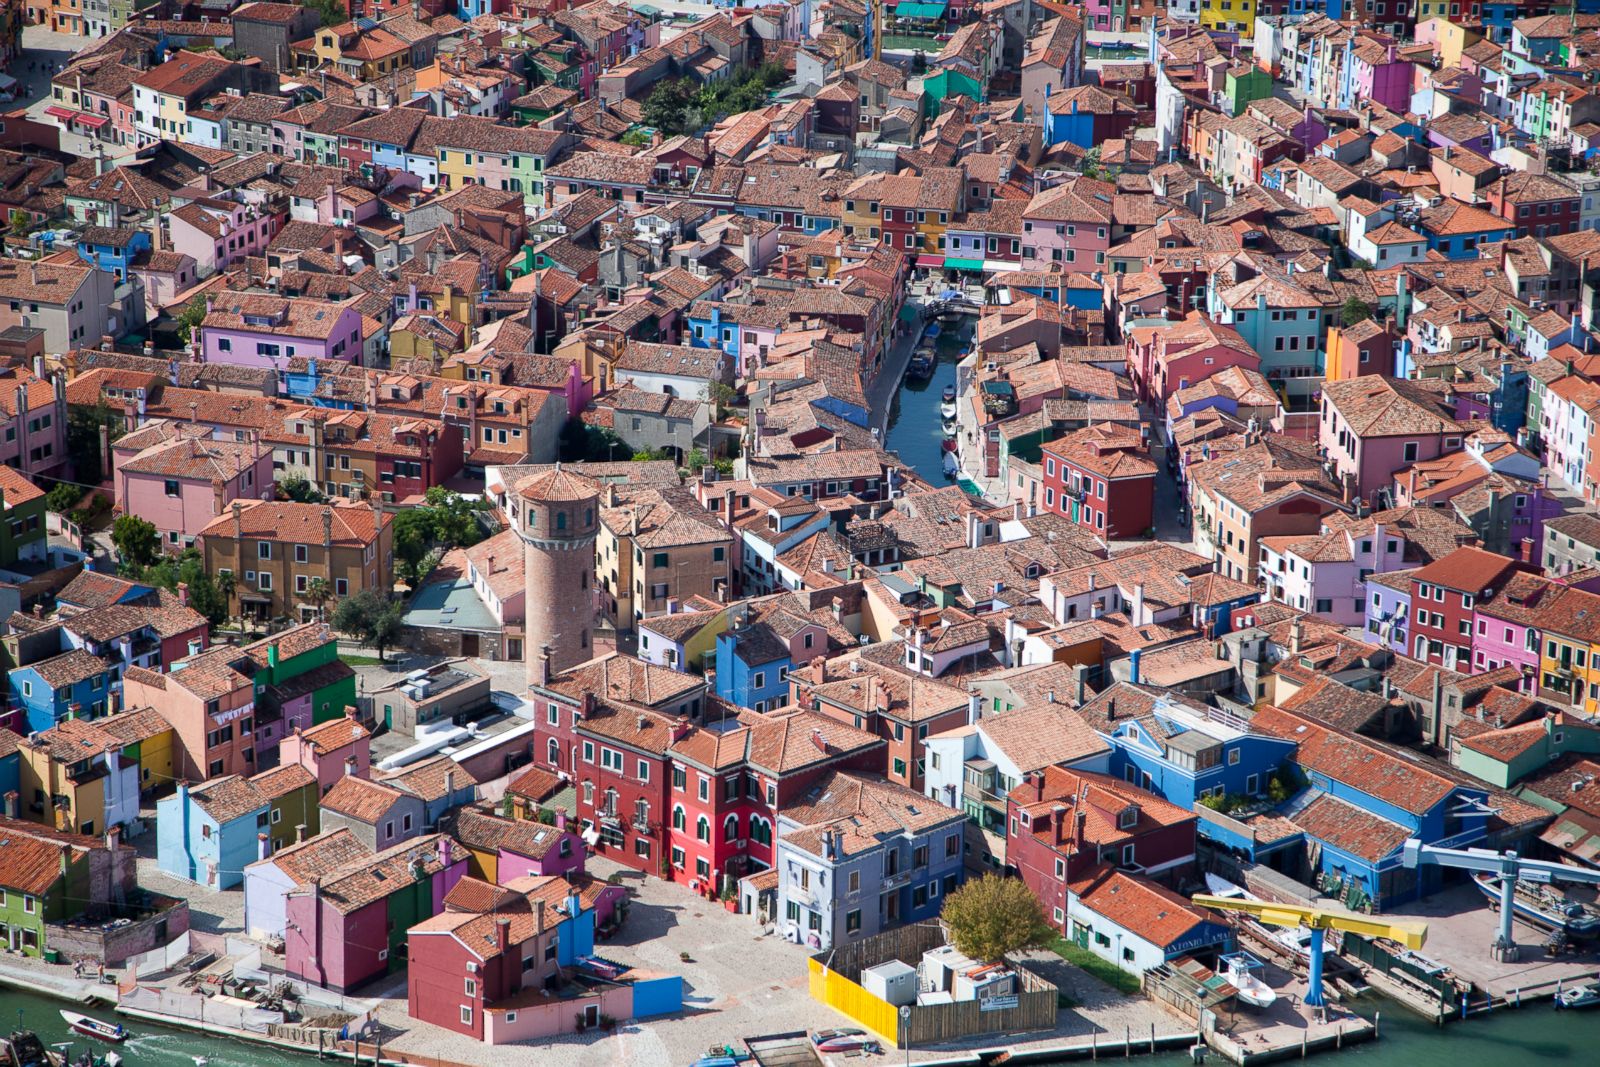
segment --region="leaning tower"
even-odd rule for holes
[[[535,478],[521,489],[523,515],[517,528],[524,545],[526,593],[524,653],[530,685],[539,683],[544,649],[548,649],[548,670],[553,673],[592,658],[595,617],[595,544],[598,525],[599,483],[558,467]]]

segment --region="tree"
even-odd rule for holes
[[[1374,313],[1372,307],[1357,296],[1350,296],[1343,304],[1341,310],[1341,326],[1347,328],[1354,325],[1372,318]]]
[[[32,224],[32,218],[29,213],[21,209],[11,209],[8,218],[9,227],[12,233],[18,236],[24,236]]]
[[[1055,932],[1047,923],[1039,902],[1025,883],[1018,879],[987,874],[975,881],[970,881],[946,898],[940,917],[949,928],[951,941],[962,954],[980,962],[991,962],[1018,951],[1046,946],[1055,938]]]
[[[384,658],[384,650],[396,640],[402,627],[402,610],[399,604],[390,600],[375,590],[365,589],[339,600],[332,621],[334,628],[357,638],[362,644],[376,648],[380,662]]]
[[[231,615],[231,605],[236,583],[234,574],[230,571],[225,571],[218,574],[214,581],[215,586],[221,599],[222,615],[221,621],[225,622]]]
[[[715,420],[720,422],[726,415],[728,409],[737,398],[737,391],[731,386],[725,383],[713,381],[708,385],[708,395],[714,404],[714,414]]]
[[[193,341],[196,337],[196,332],[207,314],[205,296],[197,296],[175,316],[175,320],[179,327],[179,334],[185,342]]]
[[[306,598],[311,604],[317,608],[319,618],[324,617],[324,606],[332,595],[332,591],[327,580],[319,576],[311,578],[308,584]]]
[[[295,502],[320,504],[327,502],[327,497],[319,491],[302,475],[293,474],[278,483],[278,490],[284,499]]]
[[[642,111],[642,124],[669,134],[686,133],[686,112],[695,104],[696,94],[692,83],[687,78],[665,79],[658,84],[646,99]]]
[[[161,550],[159,533],[152,523],[133,515],[123,515],[115,521],[112,531],[112,540],[123,568],[146,568],[157,562]]]
[[[707,466],[710,462],[705,452],[698,448],[694,448],[683,459],[683,468],[688,471],[691,477],[698,478],[703,467]]]
[[[349,16],[345,7],[339,0],[307,0],[303,5],[317,12],[321,26],[337,25],[349,20]]]
[[[83,491],[81,487],[65,482],[58,482],[46,495],[46,506],[48,511],[65,515],[76,509],[83,496]]]
[[[400,575],[410,587],[415,588],[424,574],[423,564],[431,552],[433,543],[433,528],[432,519],[426,508],[411,508],[396,513],[392,523],[393,549]]]
[[[103,426],[110,441],[118,439],[124,431],[125,421],[119,413],[115,412],[102,400],[95,407],[74,409],[69,413],[66,434],[68,452],[72,459],[77,481],[89,485],[99,485],[107,472],[103,470],[103,459],[100,435]]]

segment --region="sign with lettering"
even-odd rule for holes
[[[1018,1007],[1020,1002],[1019,995],[1004,995],[986,998],[980,1001],[980,1011],[986,1011],[1000,1010]]]

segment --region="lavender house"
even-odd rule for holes
[[[1411,601],[1411,578],[1414,568],[1366,576],[1366,640],[1402,654],[1407,654]]]
[[[297,356],[351,362],[360,358],[363,338],[362,319],[351,302],[340,303],[307,299],[290,300],[266,294],[223,293],[207,297],[207,313],[201,327],[202,358],[208,362],[286,370],[289,359]]]

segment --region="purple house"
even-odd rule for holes
[[[289,892],[286,903],[285,968],[292,977],[342,993],[403,969],[408,928],[442,911],[444,897],[468,871],[468,856],[446,835],[431,833],[336,869]]]
[[[201,325],[202,360],[210,362],[285,370],[289,359],[297,356],[350,362],[360,359],[363,341],[362,318],[351,301],[341,303],[301,298],[291,300],[273,295],[223,292],[207,296],[207,313]]]
[[[1466,113],[1452,112],[1430,120],[1427,127],[1427,138],[1431,147],[1465,148],[1488,159],[1494,148],[1492,131],[1486,123]]]
[[[1407,654],[1411,601],[1411,577],[1416,572],[1416,568],[1368,575],[1366,579],[1366,611],[1365,640],[1401,654]]]
[[[585,860],[584,841],[567,827],[565,814],[557,811],[553,825],[531,820],[501,817],[482,809],[467,808],[458,813],[453,835],[470,851],[474,874],[500,885],[526,875],[541,876],[583,872]]]
[[[1357,98],[1373,100],[1392,110],[1403,114],[1409,109],[1412,81],[1413,64],[1408,60],[1400,58],[1393,40],[1363,36],[1355,37],[1349,47],[1348,73]]]

